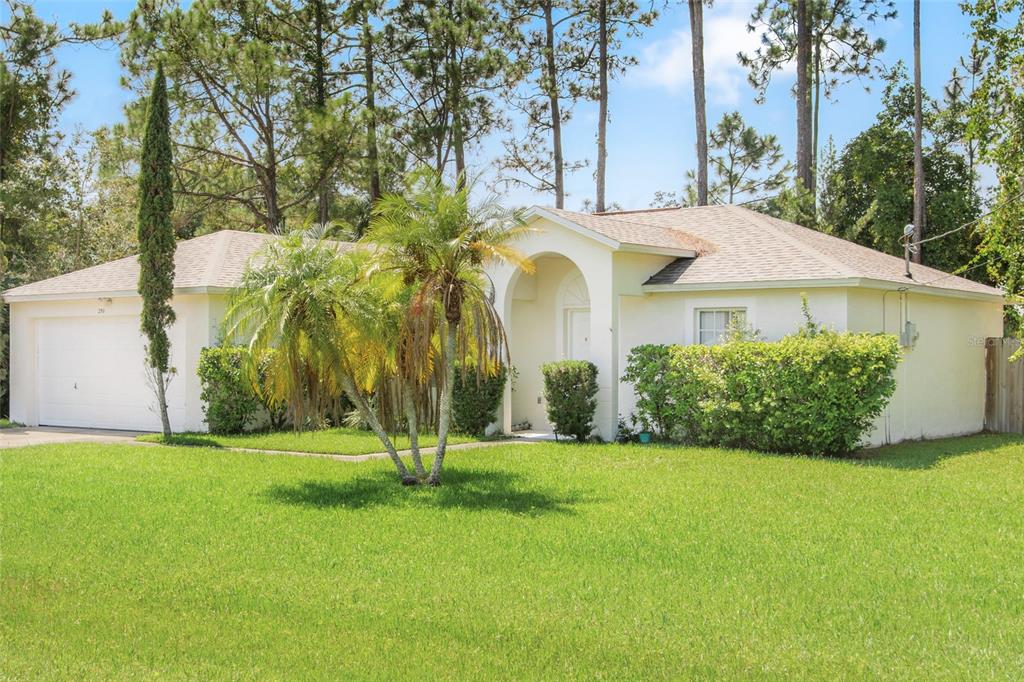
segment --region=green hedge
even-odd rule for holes
[[[638,419],[656,425],[664,436],[696,444],[747,448],[765,451],[823,455],[844,454],[856,448],[895,390],[893,372],[901,356],[896,338],[891,335],[869,335],[818,331],[811,334],[796,334],[777,342],[745,341],[713,346],[640,346],[631,351],[623,379],[635,385]]]
[[[541,369],[544,377],[544,393],[547,406],[547,416],[557,434],[575,437],[578,442],[584,442],[589,438],[593,428],[593,420],[597,402],[597,367],[590,362],[569,360],[544,364]]]
[[[502,398],[507,375],[507,371],[504,365],[499,365],[494,375],[480,374],[474,369],[468,368],[464,371],[457,371],[453,395],[453,419],[456,430],[462,433],[479,436],[484,435],[487,426],[495,421],[495,415]]]
[[[258,396],[247,374],[246,365],[249,358],[248,348],[241,346],[219,346],[202,348],[197,372],[201,385],[201,398],[204,404],[205,419],[211,433],[218,434],[240,433],[253,426],[262,417],[267,418],[274,429],[283,426],[285,415],[283,407],[269,405]],[[269,351],[259,364],[259,371],[261,375],[273,351]]]

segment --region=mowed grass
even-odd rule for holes
[[[358,455],[383,452],[384,448],[380,441],[372,432],[348,428],[335,428],[313,431],[291,431],[259,432],[231,435],[216,435],[205,433],[182,433],[166,438],[161,434],[147,434],[136,437],[139,441],[161,443],[169,445],[223,448],[246,448],[267,450],[348,455]],[[398,450],[409,448],[409,438],[403,434],[390,434],[392,441]],[[421,434],[419,438],[420,447],[432,447],[438,442],[434,434]],[[476,441],[473,437],[450,433],[449,443],[454,444]]]
[[[628,446],[514,445],[451,452],[443,488],[400,488],[386,460],[357,464],[197,449],[78,444],[0,451],[2,530],[1,678],[381,679],[752,678],[1020,679],[1024,659],[1024,440],[985,436],[893,447],[857,462],[702,449]]]

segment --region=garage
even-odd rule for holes
[[[40,425],[137,430],[160,430],[160,423],[155,397],[145,370],[145,342],[139,331],[139,317],[130,315],[109,317],[98,315],[84,318],[67,317],[45,318],[37,321],[37,376],[38,420]],[[172,423],[182,424],[185,414],[183,382],[172,380],[167,392],[169,415]],[[171,365],[175,367],[175,351],[184,345],[177,325],[170,330],[172,353]]]
[[[162,428],[145,367],[145,342],[138,327],[143,303],[138,293],[139,267],[137,257],[128,257],[3,291],[3,301],[10,305],[10,417],[24,425],[156,431]],[[238,286],[250,259],[274,236],[225,230],[177,242],[172,306],[177,320],[168,331],[171,344],[171,365],[176,371],[167,389],[171,430],[178,431],[206,431],[202,389],[197,372],[202,349],[221,342],[222,325],[229,295]]]

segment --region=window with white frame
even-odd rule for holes
[[[715,345],[724,342],[730,329],[746,327],[746,312],[745,308],[718,308],[714,309],[697,309],[697,342],[703,345]]]

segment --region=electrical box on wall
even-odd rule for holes
[[[903,329],[900,335],[900,346],[906,348],[910,348],[914,346],[919,335],[916,326],[913,322],[906,321]]]

